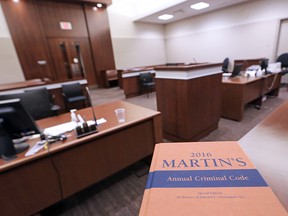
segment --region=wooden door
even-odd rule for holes
[[[96,85],[97,83],[95,74],[95,70],[92,57],[90,46],[88,38],[49,38],[48,41],[50,53],[52,57],[53,66],[56,73],[56,80],[60,81],[64,80],[68,80],[79,79],[84,78],[88,80],[88,85]]]
[[[16,4],[12,1],[1,1],[1,5],[12,37],[25,78],[27,80],[39,78],[47,78],[54,79],[54,74],[50,60],[50,58],[46,44],[46,40],[45,36],[41,30],[41,24],[37,8],[35,8],[35,0],[27,0],[25,1],[20,1]],[[10,58],[4,53],[3,53],[4,57]],[[0,52],[4,52],[2,49]]]

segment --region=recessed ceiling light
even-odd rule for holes
[[[97,11],[98,9],[95,5],[93,8],[94,11]]]
[[[101,3],[97,3],[97,7],[100,8],[102,8],[103,5]]]
[[[174,16],[169,14],[165,14],[157,17],[159,18],[157,19],[164,20],[168,20],[173,18]]]
[[[20,1],[18,0],[13,0],[13,2],[18,3]]]
[[[190,6],[192,9],[199,10],[209,7],[209,4],[204,2],[201,2],[194,4]]]

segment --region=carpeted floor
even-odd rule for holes
[[[147,178],[147,172],[149,168],[145,162],[141,161],[124,170],[92,186],[45,210],[40,213],[42,215],[49,215],[54,216],[58,215],[65,216],[134,216],[138,215]],[[250,130],[254,127],[264,118],[288,98],[287,87],[281,87],[279,97],[267,98],[259,111],[252,106],[247,106],[245,112],[243,120],[240,122],[221,118],[218,129],[214,131],[200,141],[238,140]],[[152,109],[157,111],[156,98],[156,93],[149,94],[149,98],[145,95],[143,95],[129,99],[125,99],[123,91],[116,87],[108,89],[99,89],[91,91],[93,105],[97,105],[117,100],[122,100]]]

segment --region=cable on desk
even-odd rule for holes
[[[56,172],[58,184],[60,192],[60,197],[62,201],[64,198],[62,185],[61,180],[60,173],[57,167],[52,155],[50,151],[49,144],[50,143],[46,143],[44,148],[47,150],[49,157],[52,163],[52,165]]]
[[[273,87],[279,74],[277,73],[276,73],[270,86],[268,86],[267,79],[265,79],[265,87],[269,90],[271,90]]]

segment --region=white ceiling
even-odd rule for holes
[[[246,2],[250,0],[176,0],[171,2],[171,1],[166,4],[164,3],[156,8],[145,13],[134,17],[133,20],[136,22],[143,22],[159,24],[166,24],[170,23],[187,18],[205,13],[215,10]],[[211,5],[207,8],[200,10],[195,10],[190,8],[191,5],[202,1]],[[174,18],[169,20],[164,21],[158,19],[158,15],[159,16],[165,14],[169,14],[174,15]]]

